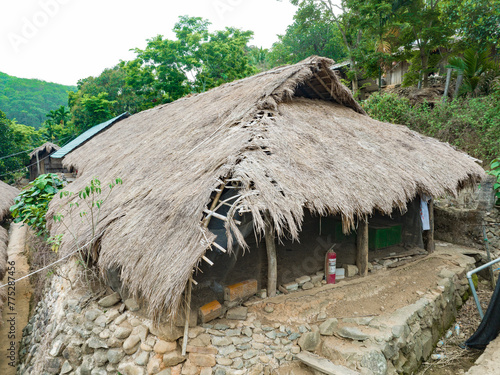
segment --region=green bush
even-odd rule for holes
[[[40,176],[28,185],[28,187],[19,194],[15,199],[15,204],[9,208],[16,223],[23,222],[35,230],[36,234],[40,236],[47,236],[46,221],[46,215],[49,204],[55,194],[64,186],[64,182],[55,174],[45,174]]]
[[[408,99],[399,97],[395,94],[375,94],[371,96],[363,103],[363,107],[370,116],[381,121],[386,121],[406,125],[411,129],[451,144],[477,158],[487,163],[500,154],[500,92],[486,96],[475,98],[459,98],[449,102],[438,102],[433,106],[428,103],[417,104],[413,108],[409,103]]]
[[[376,92],[363,102],[362,105],[366,112],[372,117],[380,121],[401,124],[408,124],[408,117],[412,109],[409,100],[392,93],[385,93],[381,94]]]

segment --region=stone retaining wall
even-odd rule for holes
[[[36,308],[35,313],[24,330],[21,352],[21,363],[18,374],[62,374],[89,375],[120,374],[124,375],[169,374],[205,375],[212,374],[314,374],[295,361],[293,356],[302,350],[315,352],[335,362],[368,374],[380,375],[413,372],[421,362],[429,357],[436,343],[455,318],[457,306],[462,305],[462,297],[468,290],[465,272],[474,267],[474,258],[457,255],[457,267],[453,269],[442,269],[437,287],[422,292],[422,297],[415,303],[388,314],[372,317],[336,319],[330,318],[316,324],[295,326],[273,322],[260,321],[250,312],[245,320],[218,320],[190,329],[186,356],[181,356],[182,328],[168,326],[154,327],[151,321],[138,316],[132,300],[122,302],[117,294],[110,295],[97,302],[68,288],[67,281],[57,276],[53,277],[51,286]]]

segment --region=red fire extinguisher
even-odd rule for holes
[[[336,254],[333,249],[335,245],[330,248],[326,254],[325,261],[325,277],[327,284],[335,284],[336,268]]]

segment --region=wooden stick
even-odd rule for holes
[[[213,211],[211,211],[207,209],[205,209],[204,212],[208,214],[207,218],[211,217],[215,217],[216,218],[224,221],[228,221],[228,219],[227,217],[217,213]],[[235,223],[239,225],[241,222],[237,220],[234,220]],[[208,224],[207,225],[208,227]]]
[[[369,241],[368,236],[368,221],[367,216],[363,218],[359,218],[356,242],[357,242],[356,255],[356,264],[359,270],[359,274],[364,277],[367,276],[368,272]]]
[[[275,234],[271,222],[269,215],[266,220],[265,235],[265,240],[267,252],[268,266],[268,277],[267,284],[268,296],[272,297],[276,296],[277,282],[277,260],[275,242]]]
[[[215,264],[205,256],[202,256],[202,259],[206,262],[211,266],[212,266]]]
[[[190,313],[191,307],[190,308],[191,303],[191,299],[192,281],[193,281],[191,276],[189,282],[188,280],[186,295],[187,300],[186,302],[185,323],[184,328],[184,332],[182,348],[182,355],[184,356],[186,355],[188,338],[189,324]]]
[[[211,245],[215,246],[218,249],[224,253],[228,252],[227,251],[226,249],[219,245],[215,242],[214,241]]]
[[[199,284],[193,279],[191,279],[191,281],[195,286]]]

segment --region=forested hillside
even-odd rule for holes
[[[16,119],[18,123],[31,126],[37,129],[41,127],[46,118],[46,114],[51,110],[55,109],[63,105],[67,105],[69,91],[76,91],[76,86],[66,86],[54,83],[47,82],[36,79],[26,79],[14,77],[0,72],[0,110],[4,112],[9,119]]]

